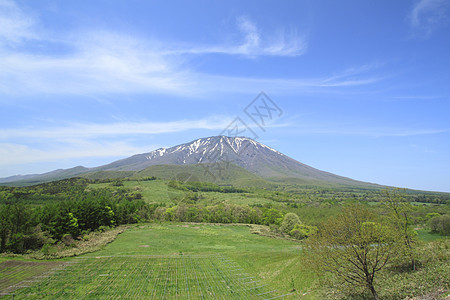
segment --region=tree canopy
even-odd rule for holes
[[[366,288],[372,294],[374,299],[379,299],[375,287],[375,277],[377,273],[385,267],[395,253],[395,248],[397,244],[395,230],[387,223],[382,223],[380,219],[366,208],[360,205],[353,205],[344,209],[342,213],[336,217],[331,218],[319,228],[319,232],[307,240],[307,248],[314,259],[314,263],[320,270],[330,272],[345,283],[352,285],[358,285]]]

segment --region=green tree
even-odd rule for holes
[[[78,233],[78,219],[75,217],[74,217],[73,213],[69,212],[68,215],[68,223],[67,221],[68,233],[69,233],[74,237],[76,237]]]
[[[318,229],[316,226],[310,226],[299,223],[294,226],[294,228],[290,231],[290,235],[296,239],[298,239],[300,240],[308,237],[316,233],[317,233]]]
[[[6,251],[6,245],[11,232],[13,226],[11,218],[11,206],[9,205],[0,205],[0,252],[2,252]]]
[[[443,216],[438,216],[431,219],[430,223],[431,231],[446,236],[450,235],[450,215],[441,215]]]
[[[296,225],[301,223],[300,219],[297,214],[293,213],[287,213],[284,217],[284,218],[280,226],[280,229],[282,233],[288,234],[292,231],[295,226]]]
[[[319,270],[333,273],[345,283],[351,286],[361,286],[366,288],[372,295],[374,300],[379,298],[375,288],[375,277],[377,273],[385,267],[395,253],[396,243],[394,231],[392,227],[387,224],[382,224],[376,215],[372,213],[365,207],[358,205],[354,205],[344,209],[342,213],[336,217],[333,217],[327,222],[320,227],[318,233],[312,236],[307,240],[306,245],[308,251],[311,255],[311,259]]]
[[[281,223],[282,219],[283,216],[281,212],[274,208],[270,208],[263,211],[263,224],[266,225],[274,224],[278,225]]]
[[[414,250],[415,250],[415,245],[417,242],[417,234],[415,230],[411,228],[412,222],[412,215],[413,209],[410,203],[406,202],[404,195],[401,194],[399,188],[394,190],[389,190],[385,191],[385,195],[384,202],[390,212],[390,218],[392,222],[396,228],[401,240],[403,241],[402,253],[406,254],[409,258],[411,265],[411,269],[415,270],[416,266]]]
[[[175,211],[173,207],[172,207],[165,209],[164,216],[165,220],[169,221],[173,221],[175,216]]]

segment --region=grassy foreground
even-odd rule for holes
[[[295,299],[304,295],[310,297],[307,291],[315,279],[313,274],[302,268],[302,253],[298,242],[264,237],[252,234],[247,226],[231,226],[203,224],[150,224],[130,228],[102,250],[73,259],[74,263],[69,265],[30,287],[16,291],[16,298],[56,298],[75,299],[86,298],[99,299],[103,298],[164,299],[265,299],[282,296],[287,299]]]
[[[8,268],[0,269],[0,278],[7,273],[9,280],[17,280],[19,290],[10,289],[6,293],[15,293],[15,299],[29,298],[34,299],[270,299],[279,297],[283,299],[360,299],[365,295],[357,289],[349,292],[336,287],[329,277],[318,278],[311,269],[310,261],[306,264],[306,254],[302,252],[302,243],[284,239],[271,238],[253,234],[247,225],[234,225],[171,223],[156,224],[142,224],[131,227],[99,251],[64,260],[64,264],[56,262],[57,270],[47,263],[0,263]],[[428,299],[442,299],[448,296],[449,245],[447,239],[439,239],[434,242],[425,242],[420,246],[418,257],[418,270],[412,273],[399,269],[389,268],[377,278],[379,292],[383,299],[401,299],[423,295]],[[44,270],[49,276],[38,275],[40,269]]]

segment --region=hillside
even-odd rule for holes
[[[216,181],[223,184],[236,184],[243,185],[250,183],[259,185],[271,182],[318,186],[341,186],[365,188],[379,188],[380,186],[374,184],[362,182],[316,169],[291,158],[266,145],[245,137],[212,136],[214,137],[200,138],[187,143],[168,148],[160,148],[151,152],[136,155],[101,166],[92,168],[87,168],[80,166],[68,169],[61,169],[42,174],[26,175],[20,175],[0,179],[0,183],[7,185],[28,185],[80,176],[91,178],[118,178],[148,176],[154,176],[167,179],[175,178],[177,174],[185,172],[191,173],[201,181]]]

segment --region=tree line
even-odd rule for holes
[[[28,250],[36,250],[41,248],[46,244],[50,244],[60,241],[67,235],[77,238],[84,233],[123,224],[135,223],[149,218],[150,207],[142,200],[135,199],[135,194],[122,190],[118,192],[106,188],[81,192],[69,193],[64,196],[58,195],[59,201],[53,201],[39,205],[22,203],[15,198],[18,194],[14,194],[9,198],[9,202],[0,204],[0,252],[24,253]]]
[[[292,213],[285,216],[286,212],[272,207],[252,207],[248,205],[229,204],[205,205],[181,202],[177,205],[167,207],[162,204],[150,204],[141,199],[143,195],[119,185],[116,189],[104,188],[89,189],[89,184],[94,181],[81,178],[74,178],[65,180],[43,184],[38,186],[19,188],[2,188],[0,192],[0,252],[24,253],[30,250],[37,250],[47,245],[56,243],[61,241],[69,236],[74,239],[78,239],[88,232],[112,227],[120,225],[151,221],[225,223],[239,223],[268,225],[275,231],[300,239],[308,236],[311,228],[301,223],[297,215],[293,223],[292,218]],[[180,189],[185,189],[189,192],[205,190],[212,191],[230,192],[234,187],[221,187],[211,184],[195,183],[187,186],[176,186]],[[243,192],[237,188],[235,192]]]

